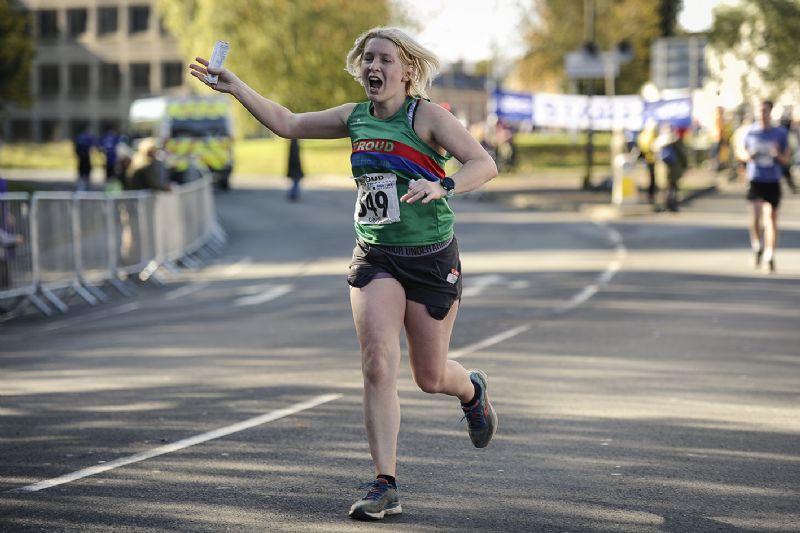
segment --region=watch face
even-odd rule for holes
[[[453,179],[448,177],[449,178],[446,178],[442,179],[441,184],[444,189],[448,191],[452,191],[455,187],[455,183]]]

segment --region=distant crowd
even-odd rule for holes
[[[110,190],[138,190],[145,189],[165,191],[172,190],[162,151],[154,138],[146,138],[138,141],[134,150],[131,140],[126,136],[110,128],[99,140],[87,126],[74,140],[74,148],[77,160],[78,179],[76,189],[80,191],[89,189],[92,166],[92,154],[96,151],[100,152],[104,158],[105,176],[105,189]]]

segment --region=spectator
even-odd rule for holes
[[[739,125],[734,131],[731,137],[731,144],[736,166],[735,172],[731,177],[731,181],[737,177],[743,181],[746,176],[746,166],[749,159],[749,154],[745,148],[744,141],[747,133],[752,126],[753,122],[752,114],[748,111],[744,111],[741,116],[741,120]]]
[[[101,139],[100,145],[105,156],[105,176],[107,184],[116,176],[117,146],[120,142],[120,137],[114,128],[109,128]]]
[[[91,160],[92,149],[97,146],[97,141],[95,137],[91,132],[91,128],[87,125],[76,137],[74,141],[74,147],[78,162],[78,180],[76,189],[79,191],[88,190],[90,183],[90,179],[92,167]]]
[[[655,142],[655,146],[658,151],[658,159],[665,165],[667,186],[665,193],[664,208],[673,212],[678,212],[678,199],[679,181],[688,166],[688,161],[686,149],[683,139],[686,132],[686,128],[674,128],[668,124],[663,124],[661,133]]]
[[[784,109],[784,112],[780,120],[780,126],[786,130],[790,154],[796,154],[800,149],[800,133],[794,125],[792,121],[791,110]],[[794,182],[792,171],[793,161],[791,156],[786,163],[781,165],[782,174],[785,180],[787,185],[795,195],[797,192],[797,187]]]
[[[648,118],[642,130],[637,138],[637,144],[647,167],[649,180],[647,192],[648,196],[648,203],[654,204],[657,191],[656,174],[655,170],[656,160],[656,155],[654,149],[654,143],[656,139],[658,130],[657,122],[652,118]]]
[[[124,189],[128,169],[130,166],[134,151],[128,143],[121,141],[116,146],[114,177]]]
[[[712,167],[717,173],[727,167],[730,159],[730,128],[725,119],[724,109],[720,106],[715,108],[715,114],[713,123],[710,132],[712,143]]]
[[[11,233],[0,227],[0,290],[11,288],[12,279],[11,278],[11,263],[14,257],[15,248],[23,242],[21,235]]]
[[[129,166],[126,172],[125,187],[126,190],[137,190],[148,189],[162,191],[171,191],[171,185],[165,182],[164,177],[166,173],[164,165],[160,157],[160,151],[154,138],[145,138],[139,142],[136,151],[133,155]]]
[[[514,134],[513,130],[509,125],[502,121],[498,120],[495,127],[495,161],[499,172],[505,172],[513,170],[515,163],[515,157]]]
[[[0,202],[0,290],[11,288],[11,263],[14,257],[16,247],[22,244],[23,240],[22,236],[14,233],[15,220],[12,214],[8,212],[5,205]],[[8,187],[6,180],[0,177],[0,194],[7,192]]]
[[[292,184],[288,196],[289,201],[294,202],[299,201],[300,195],[300,182],[304,175],[300,155],[299,141],[293,137],[290,141],[287,175],[292,181]]]

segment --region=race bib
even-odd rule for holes
[[[774,157],[771,155],[772,143],[763,141],[755,144],[755,148],[756,154],[754,158],[757,166],[764,167],[770,167],[775,164]]]
[[[354,215],[354,221],[363,224],[390,224],[400,221],[400,213],[397,189],[397,176],[392,173],[370,173],[355,178],[358,185],[358,190]]]

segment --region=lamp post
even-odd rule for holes
[[[592,100],[595,93],[595,81],[600,80],[605,80],[606,88],[606,96],[613,96],[615,92],[615,81],[618,74],[620,65],[630,62],[633,57],[633,50],[629,42],[624,40],[617,43],[611,50],[601,52],[595,41],[595,0],[584,0],[584,41],[580,49],[565,54],[565,69],[571,84],[579,80],[584,80],[588,83],[586,103],[587,132],[586,155],[586,172],[583,178],[582,186],[585,190],[591,188],[594,150],[593,139],[594,128],[593,119]]]
[[[594,91],[594,80],[589,78],[588,98],[587,102],[588,122],[586,152],[586,172],[583,179],[582,188],[587,189],[591,187],[594,148],[593,143],[593,130],[591,108]],[[597,56],[597,47],[595,41],[595,0],[584,0],[584,40],[583,51],[588,55],[593,56]]]

